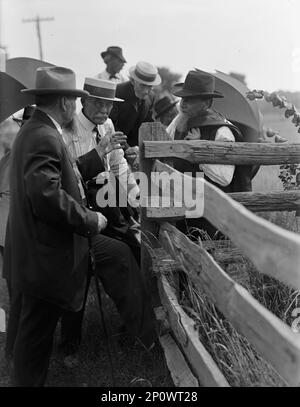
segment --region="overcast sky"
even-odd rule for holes
[[[82,85],[84,76],[92,76],[105,69],[99,53],[111,45],[120,45],[128,62],[125,66],[124,73],[139,60],[145,60],[159,66],[165,66],[185,76],[187,72],[195,67],[210,71],[216,69],[226,72],[233,71],[245,73],[249,88],[263,89],[270,91],[280,89],[300,91],[300,0],[295,0],[0,0],[2,4],[1,13],[0,43],[6,46],[10,57],[25,56],[39,58],[35,23],[22,23],[22,19],[35,17],[38,13],[41,17],[55,17],[54,21],[45,22],[41,24],[44,57],[46,61],[74,69],[78,75],[78,84]]]

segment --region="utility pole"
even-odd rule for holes
[[[6,67],[6,61],[7,57],[6,48],[3,44],[2,33],[3,21],[2,4],[2,0],[0,0],[0,71],[4,71],[5,73]]]
[[[38,14],[35,18],[29,19],[23,19],[22,22],[32,22],[36,23],[36,27],[38,40],[39,46],[39,56],[42,61],[43,59],[43,55],[42,42],[40,26],[40,22],[47,21],[53,21],[54,19],[53,17],[41,18]]]

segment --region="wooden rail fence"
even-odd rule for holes
[[[179,305],[175,290],[164,274],[164,269],[172,264],[186,271],[194,285],[206,293],[221,312],[233,325],[275,369],[288,384],[294,386],[300,384],[300,336],[252,297],[250,293],[226,274],[204,247],[195,244],[170,223],[185,217],[190,209],[182,205],[178,207],[174,197],[174,185],[170,184],[171,204],[167,207],[163,207],[160,200],[158,207],[144,207],[141,211],[142,245],[142,266],[144,273],[149,274],[151,268],[156,270],[159,294],[164,313],[174,337],[164,336],[161,340],[170,361],[170,342],[174,348],[174,338],[192,373],[181,382],[178,374],[174,373],[175,384],[179,386],[229,386],[227,381],[208,352],[200,341],[193,322]],[[252,212],[273,211],[300,211],[300,192],[246,193],[226,194],[202,178],[197,180],[202,186],[200,195],[196,197],[203,202],[202,215],[229,238],[252,262],[258,271],[273,277],[298,290],[300,289],[300,235],[283,229],[257,216]],[[191,194],[197,194],[195,179],[188,179],[188,175],[179,173],[172,166],[172,158],[183,158],[194,163],[235,164],[259,164],[269,165],[287,163],[300,163],[300,144],[277,145],[273,144],[239,143],[221,143],[202,141],[171,141],[160,123],[144,123],[140,130],[140,169],[150,180],[152,172],[175,174],[181,182],[189,181]],[[151,186],[149,182],[148,189],[143,191],[145,202],[151,195]],[[173,357],[172,370],[177,368]],[[182,357],[179,362],[182,369]],[[166,191],[160,190],[161,196]],[[180,351],[176,348],[174,355]],[[185,379],[193,376],[190,381]]]

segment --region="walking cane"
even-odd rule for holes
[[[92,250],[91,241],[91,239],[89,239],[89,243],[90,263],[90,280],[93,276],[94,278],[96,292],[102,323],[105,338],[107,353],[108,355],[111,372],[112,384],[114,388],[115,386],[115,377],[111,351],[109,341],[108,331],[106,326],[104,314],[102,301],[101,296],[99,282],[98,280],[96,271],[94,254]]]
[[[112,357],[110,349],[108,333],[105,321],[102,303],[100,289],[96,271],[94,254],[92,249],[92,245],[91,238],[88,239],[89,247],[89,270],[86,289],[84,301],[84,307],[87,300],[89,287],[91,278],[94,277],[96,292],[102,323],[105,339],[107,351],[108,356],[111,369],[112,384],[115,386],[115,378]],[[78,170],[78,175],[85,192],[88,192],[88,187]],[[94,210],[93,206],[89,200],[88,195],[89,194],[85,193],[86,205],[90,210]]]

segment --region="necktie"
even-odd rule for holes
[[[98,145],[101,139],[101,136],[98,129],[98,126],[95,126],[93,130],[93,131],[95,134],[96,145],[97,143]]]
[[[145,117],[145,100],[143,99],[138,99],[137,107],[138,111],[137,118],[137,123],[141,124],[143,121]]]

